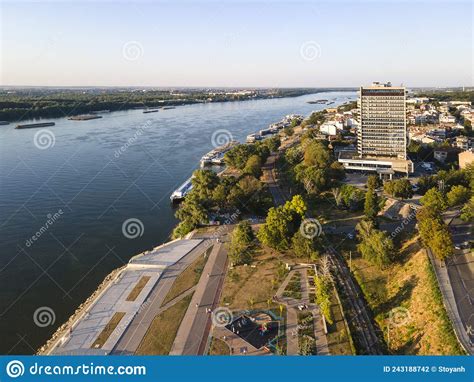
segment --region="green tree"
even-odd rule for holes
[[[435,256],[442,260],[445,259],[453,254],[453,244],[451,236],[447,227],[444,223],[437,210],[429,206],[425,206],[419,210],[417,214],[418,228],[422,241],[425,246],[430,248]]]
[[[210,170],[196,170],[193,174],[192,182],[193,188],[193,193],[198,196],[198,198],[204,201],[205,203],[212,199],[212,193],[219,183],[219,178],[215,172]]]
[[[375,229],[372,222],[368,221],[360,221],[356,227],[359,235],[360,243],[357,247],[363,258],[376,265],[380,268],[384,268],[390,264],[392,260],[394,252],[394,247],[393,242],[386,232]]]
[[[300,145],[292,147],[291,147],[286,150],[284,155],[286,160],[290,166],[294,166],[301,162],[303,158],[303,153],[302,149]]]
[[[359,210],[363,207],[365,196],[363,191],[351,185],[343,184],[339,189],[338,197],[339,203],[337,204],[344,208],[347,208],[354,211]]]
[[[206,208],[202,204],[198,197],[197,193],[193,189],[187,196],[176,213],[176,217],[182,222],[177,226],[173,232],[173,237],[182,237],[184,236],[196,228],[201,224],[208,222],[208,216]]]
[[[420,203],[427,208],[437,212],[440,212],[446,209],[447,206],[443,195],[437,188],[430,188],[420,200]]]
[[[303,165],[297,167],[296,178],[303,186],[308,194],[318,194],[326,189],[329,181],[327,171],[326,169],[321,169],[314,167],[307,167]]]
[[[375,175],[369,175],[367,179],[367,187],[368,189],[372,189],[374,190],[382,186],[383,184],[382,180],[377,176]]]
[[[255,238],[252,228],[249,222],[246,220],[239,223],[233,231],[231,235],[231,239],[228,253],[232,263],[235,265],[247,264],[251,262],[252,258],[252,254],[253,242]]]
[[[327,147],[323,143],[314,140],[309,142],[304,151],[304,162],[306,166],[314,166],[318,168],[328,168],[332,162],[330,153]]]
[[[461,210],[461,219],[467,222],[472,221],[474,220],[474,196],[472,196],[469,200],[464,206]]]
[[[378,266],[378,267],[382,269],[388,266],[391,262],[393,257],[394,249],[393,241],[386,232],[381,231],[375,229],[370,235],[367,239],[363,240],[357,247],[363,258]]]
[[[262,142],[261,141],[261,145],[266,146],[269,150],[271,152],[275,152],[280,147],[281,143],[281,141],[278,135],[276,135],[272,137],[267,139]]]
[[[260,228],[257,235],[258,239],[265,245],[278,250],[285,250],[289,248],[289,239],[292,235],[294,231],[293,224],[293,218],[282,206],[270,208],[264,224]]]
[[[317,275],[314,277],[315,289],[315,301],[318,305],[327,322],[332,325],[333,319],[331,308],[331,300],[332,282],[329,275]]]
[[[247,162],[248,158],[256,152],[255,145],[239,144],[227,152],[224,156],[224,160],[227,165],[233,168],[242,170],[245,166]]]
[[[409,180],[405,178],[385,182],[384,187],[384,191],[388,194],[394,197],[404,198],[404,199],[413,197],[413,191],[412,186]]]
[[[366,193],[365,197],[364,208],[364,213],[368,219],[373,220],[375,219],[377,215],[380,210],[379,202],[377,194],[373,188],[369,188]]]
[[[261,166],[262,168],[261,158],[257,155],[253,154],[255,155],[250,156],[246,163],[246,165],[243,171],[245,173],[253,175],[257,179],[261,177],[262,173],[262,171]]]
[[[287,201],[284,206],[274,207],[270,208],[265,222],[261,227],[257,235],[259,240],[264,244],[270,247],[281,251],[286,250],[290,247],[291,238],[299,228],[302,219],[307,209],[306,205],[303,199],[300,195],[295,195],[291,201]]]
[[[446,194],[447,202],[449,206],[454,206],[462,204],[468,201],[470,197],[471,192],[468,188],[461,185],[457,185],[452,187],[450,191]]]
[[[291,246],[294,253],[296,257],[301,258],[309,259],[311,261],[316,261],[319,256],[319,253],[317,249],[316,241],[313,239],[309,239],[305,237],[301,234],[299,230],[294,234],[291,242]]]

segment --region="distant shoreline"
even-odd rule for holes
[[[294,89],[259,90],[245,95],[240,94],[214,95],[211,91],[197,93],[191,92],[184,98],[171,99],[169,94],[155,93],[120,92],[96,93],[85,94],[75,91],[53,91],[49,94],[22,95],[22,94],[0,94],[0,121],[19,122],[29,120],[68,117],[99,112],[103,110],[113,111],[142,110],[153,108],[164,108],[196,104],[230,102],[299,97],[305,95],[336,91],[343,92],[352,92],[356,90],[352,88],[330,88],[326,89],[320,88],[298,88]],[[175,97],[181,97],[184,95],[171,95]]]

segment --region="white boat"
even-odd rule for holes
[[[227,152],[239,143],[238,141],[232,141],[224,145],[218,147],[206,154],[202,157],[200,162],[202,167],[209,165],[224,165],[224,156],[226,152]]]
[[[182,184],[182,185],[171,194],[170,199],[173,202],[177,202],[183,200],[187,194],[191,191],[193,187],[192,184],[192,177],[188,179]]]

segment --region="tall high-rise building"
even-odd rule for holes
[[[382,84],[373,82],[372,86],[360,88],[360,128],[358,134],[358,152],[361,157],[367,156],[406,159],[407,130],[406,123],[406,91],[404,87],[392,87],[390,83]]]
[[[360,88],[360,97],[358,101],[360,112],[360,124],[358,132],[357,152],[340,152],[338,160],[348,170],[375,172],[382,176],[392,177],[395,172],[408,174],[413,172],[413,164],[407,157],[406,95],[405,87],[392,87],[390,83],[383,84],[375,82],[370,86]]]

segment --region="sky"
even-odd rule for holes
[[[364,85],[376,81],[386,81],[411,87],[426,86],[473,86],[473,5],[471,1],[456,2],[450,1],[326,1],[298,2],[277,0],[273,1],[120,1],[41,1],[29,2],[8,0],[1,3],[0,52],[0,86],[147,86],[236,87],[349,87]]]

